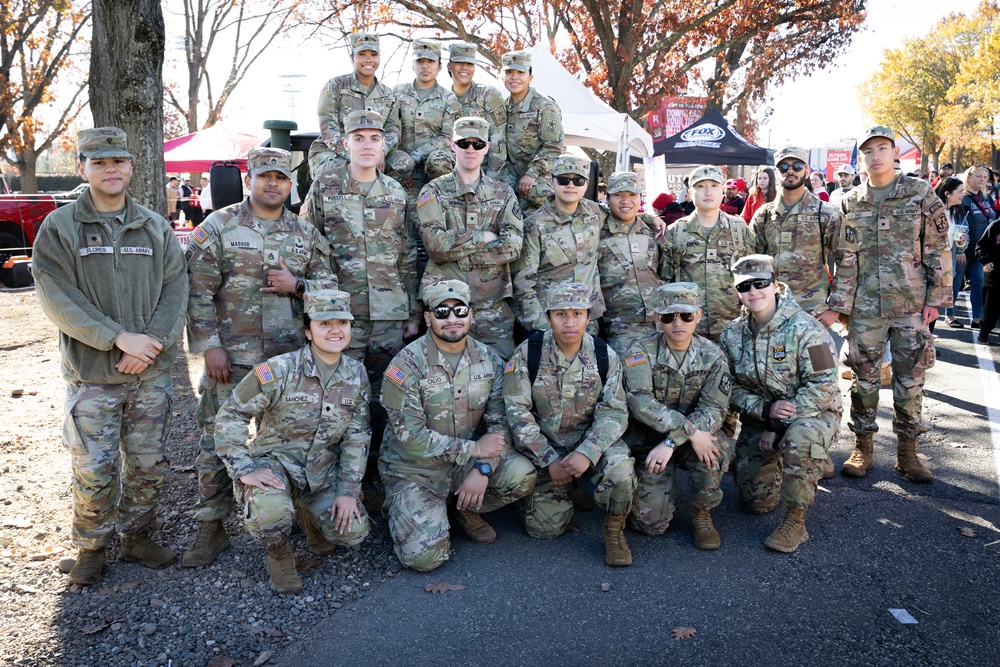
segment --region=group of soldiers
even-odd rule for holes
[[[481,515],[512,503],[529,536],[551,540],[566,531],[575,509],[604,508],[605,561],[614,567],[632,564],[625,527],[653,536],[664,533],[674,517],[676,466],[690,470],[693,542],[703,550],[722,545],[710,513],[722,501],[721,479],[732,468],[742,511],[759,515],[785,503],[785,518],[764,544],[791,553],[808,537],[804,522],[821,476],[833,473],[828,451],[838,435],[842,410],[831,325],[847,325],[853,375],[850,426],[857,444],[842,473],[862,477],[871,466],[882,354],[891,339],[898,470],[915,483],[933,478],[916,456],[924,373],[935,357],[927,325],[952,298],[944,209],[926,183],[893,172],[894,136],[887,127],[873,127],[858,140],[871,180],[847,194],[841,207],[825,205],[807,191],[808,153],[792,146],[776,153],[781,196],[757,211],[750,225],[721,211],[726,179],[717,166],[698,167],[688,177],[695,212],[665,229],[644,213],[641,177],[628,171],[608,176],[606,207],[584,199],[591,164],[564,151],[559,107],[531,87],[530,53],[513,51],[502,58],[509,97],[474,83],[475,49],[466,43],[449,46],[453,91],[439,87],[440,45],[420,40],[414,46],[414,82],[391,89],[378,82],[379,36],[360,32],[351,36],[355,73],[330,80],[319,97],[321,135],[308,153],[314,180],[298,216],[284,207],[294,182],[290,153],[269,147],[250,150],[244,201],[215,212],[193,231],[185,259],[167,221],[126,195],[132,165],[124,132],[112,127],[79,133],[80,172],[91,187],[78,201],[51,214],[37,235],[34,269],[42,309],[59,327],[67,394],[64,440],[73,457],[73,542],[80,551],[69,581],[89,585],[100,579],[108,543],[121,532],[121,558],[156,568],[174,563],[178,555],[152,539],[172,408],[170,372],[186,320],[190,352],[204,354],[205,368],[199,386],[198,533],[180,561],[186,567],[208,566],[230,545],[224,522],[235,504],[266,553],[270,585],[282,593],[302,590],[288,537],[296,521],[315,555],[364,541],[370,530],[369,511],[386,516],[398,559],[413,570],[430,571],[448,560],[452,527],[481,545],[498,537]],[[430,259],[421,274],[416,249],[421,241]],[[579,481],[589,474],[594,500]]]

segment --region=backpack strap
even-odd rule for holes
[[[602,339],[593,335],[592,337],[594,344],[598,370],[602,385],[606,385],[609,366],[609,359],[607,343]]]
[[[528,338],[528,346],[527,365],[529,377],[529,384],[533,385],[538,373],[540,362],[542,343],[544,335],[544,331],[535,331]]]

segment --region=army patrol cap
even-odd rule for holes
[[[787,146],[777,151],[774,156],[775,166],[787,159],[791,158],[799,160],[808,165],[809,161],[809,155],[808,151],[802,148],[793,146]]]
[[[426,285],[421,292],[421,298],[426,308],[435,308],[445,301],[451,299],[455,299],[467,306],[471,304],[471,297],[470,290],[467,284],[460,280],[448,280]]]
[[[247,164],[250,175],[257,175],[271,171],[277,171],[292,179],[291,163],[291,153],[282,149],[271,147],[254,147],[249,150]]]
[[[306,291],[303,296],[305,313],[314,321],[346,320],[355,320],[350,311],[350,294],[344,291],[329,289],[319,289],[321,290]]]
[[[554,159],[551,175],[556,176],[571,174],[579,175],[589,179],[590,169],[590,165],[589,161],[582,158],[567,154],[563,154]]]
[[[724,184],[726,180],[719,168],[711,165],[705,165],[695,169],[688,175],[688,185],[693,188],[698,183],[706,180],[710,180],[720,184]]]
[[[697,284],[688,282],[663,284],[657,288],[656,293],[658,301],[656,309],[657,314],[678,313],[696,313],[701,307],[701,302],[699,296],[699,289]]]
[[[570,309],[590,310],[591,306],[591,291],[588,285],[580,283],[565,282],[551,287],[546,294],[546,311]]]
[[[895,143],[895,133],[891,128],[882,125],[878,125],[865,130],[857,140],[857,144],[859,149],[869,140],[875,138],[885,138]]]
[[[413,54],[413,60],[418,60],[424,58],[441,62],[441,47],[439,43],[429,40],[419,39],[414,41]]]
[[[502,60],[503,70],[515,70],[528,73],[531,69],[531,55],[529,51],[520,50],[508,52],[503,55]]]
[[[474,45],[464,42],[457,42],[449,45],[449,61],[457,63],[467,63],[476,64],[477,51]]]
[[[734,263],[732,267],[732,271],[734,275],[734,284],[737,285],[748,280],[761,279],[770,279],[774,278],[773,260],[772,256],[763,254],[752,254],[741,258]]]
[[[643,177],[635,172],[627,171],[619,171],[612,174],[607,180],[607,192],[609,195],[621,192],[629,192],[636,193],[640,195],[644,195],[644,186]]]
[[[838,168],[835,174],[844,174],[855,175],[856,171],[853,165],[849,164],[845,164]]]
[[[364,129],[374,129],[380,131],[384,131],[384,121],[382,116],[379,112],[371,110],[360,110],[349,113],[345,120],[345,134]]]
[[[78,131],[78,153],[86,158],[106,158],[119,157],[132,159],[134,157],[127,149],[127,137],[125,132],[119,128],[109,126]]]
[[[457,119],[454,124],[452,139],[456,141],[460,139],[469,138],[475,138],[487,142],[489,141],[489,122],[482,118],[473,116],[468,116]]]
[[[380,53],[380,44],[378,34],[367,32],[356,32],[349,36],[352,53],[356,54],[361,51],[368,50],[373,51],[378,54]]]

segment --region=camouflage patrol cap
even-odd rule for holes
[[[457,42],[449,45],[449,62],[466,63],[476,64],[477,51],[474,45],[464,42]]]
[[[134,157],[127,149],[127,137],[124,131],[116,127],[109,126],[82,130],[78,132],[78,153],[86,158],[103,158],[120,157],[132,159]]]
[[[561,154],[554,160],[551,174],[554,176],[573,174],[580,175],[589,178],[590,170],[590,164],[588,160],[568,154]]]
[[[504,54],[502,58],[502,70],[516,70],[528,73],[531,69],[531,55],[529,51],[520,50],[522,51],[511,51]]]
[[[413,52],[413,61],[424,58],[441,62],[441,47],[439,43],[429,40],[419,39],[414,41]]]
[[[786,159],[793,158],[799,160],[808,165],[809,159],[809,152],[805,149],[793,146],[787,146],[777,151],[774,156],[775,166]]]
[[[879,125],[866,129],[857,140],[857,144],[859,149],[869,140],[875,138],[885,138],[895,143],[895,133],[890,127]]]
[[[621,192],[632,192],[640,195],[644,195],[644,186],[643,177],[635,172],[627,171],[619,171],[612,174],[607,181],[607,192],[609,195]]]
[[[349,113],[345,120],[345,133],[350,133],[358,130],[367,129],[372,129],[384,131],[384,121],[382,116],[379,112],[371,110],[360,110]]]
[[[706,180],[710,180],[724,185],[726,179],[718,167],[710,165],[704,165],[693,170],[688,177],[688,185],[693,188],[698,183]]]
[[[350,311],[350,294],[344,291],[329,289],[316,290],[306,291],[303,296],[305,313],[313,320],[318,321],[341,320],[355,320]]]
[[[258,146],[249,149],[247,164],[250,175],[257,175],[271,171],[277,171],[292,179],[291,160],[291,153],[279,148]]]
[[[748,280],[759,279],[769,279],[774,277],[773,260],[772,256],[763,254],[751,254],[741,258],[734,263],[731,269],[734,275],[734,284],[737,285]]]
[[[483,118],[472,116],[458,118],[454,123],[452,139],[457,140],[465,138],[476,138],[488,142],[489,140],[489,122]]]
[[[678,312],[683,313],[695,313],[702,307],[700,302],[698,284],[687,282],[665,284],[660,286],[656,289],[657,302],[656,313],[662,314]]]
[[[546,295],[546,310],[579,309],[589,310],[591,306],[591,290],[589,286],[581,283],[566,282],[555,285],[549,289]]]
[[[380,46],[379,37],[376,33],[364,32],[356,32],[349,36],[352,53],[356,54],[362,51],[367,50],[373,51],[380,54]]]
[[[426,308],[435,308],[445,301],[451,299],[455,299],[466,305],[471,305],[471,297],[470,290],[467,284],[460,280],[448,280],[426,285],[421,291],[421,298]]]

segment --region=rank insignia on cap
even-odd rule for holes
[[[647,356],[643,352],[639,352],[627,357],[624,361],[625,365],[628,367],[639,365],[647,362],[648,360]]]
[[[506,374],[514,371],[515,369],[515,361],[512,357],[505,365],[503,372]]]
[[[432,191],[428,189],[421,194],[417,202],[417,206],[418,208],[428,203],[434,199],[434,195]]]
[[[408,375],[395,365],[388,367],[385,373],[385,377],[389,379],[401,387],[403,382],[407,379]]]
[[[263,363],[255,367],[255,372],[261,385],[273,383],[275,379],[271,369],[268,363]]]
[[[199,243],[203,243],[209,236],[207,232],[200,226],[196,227],[192,233],[192,237]]]
[[[772,346],[772,356],[775,361],[781,361],[785,359],[786,353],[785,346]]]

